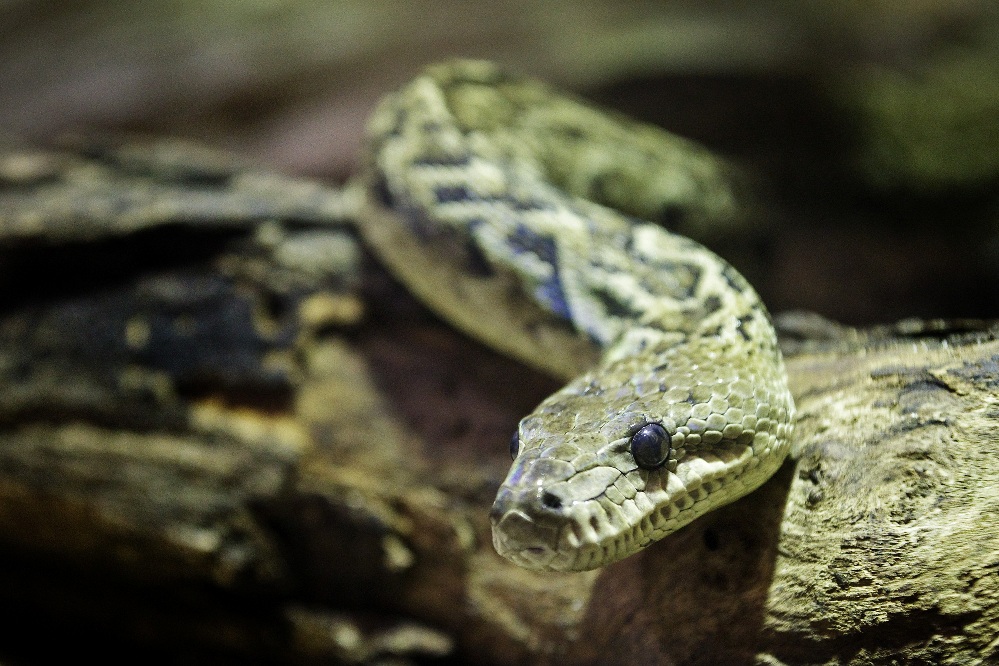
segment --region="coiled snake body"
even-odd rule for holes
[[[514,461],[490,513],[496,551],[523,567],[560,570],[588,570],[630,555],[708,511],[754,490],[777,470],[788,451],[793,407],[774,330],[756,293],[730,265],[697,243],[641,219],[668,216],[681,209],[707,215],[725,212],[732,204],[728,188],[717,184],[717,168],[705,151],[659,130],[610,116],[530,80],[506,76],[486,62],[460,61],[430,68],[379,106],[370,123],[369,150],[360,176],[366,197],[360,217],[365,240],[409,288],[453,323],[510,355],[571,381],[522,419],[510,445]]]

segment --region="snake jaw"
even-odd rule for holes
[[[623,535],[610,518],[610,513],[602,508],[606,503],[596,499],[573,501],[563,506],[552,501],[553,493],[540,486],[529,490],[513,491],[504,487],[498,495],[491,513],[493,544],[498,553],[519,566],[530,569],[563,571],[586,570],[620,557],[637,549],[632,543],[634,534]]]

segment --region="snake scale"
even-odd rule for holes
[[[369,124],[368,148],[358,181],[364,195],[359,221],[365,241],[410,290],[452,323],[509,355],[569,381],[522,420],[510,443],[513,465],[498,491],[491,513],[494,546],[501,555],[528,569],[590,570],[629,556],[705,513],[754,490],[776,471],[788,452],[794,408],[771,320],[755,291],[735,269],[703,246],[643,219],[675,217],[677,213],[722,214],[733,205],[730,191],[717,183],[717,166],[707,151],[663,131],[608,114],[529,79],[508,75],[485,61],[457,61],[431,67],[379,104]]]

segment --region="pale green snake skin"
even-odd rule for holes
[[[528,79],[506,76],[486,62],[460,61],[432,67],[380,105],[369,124],[369,150],[359,179],[366,196],[360,216],[363,235],[379,256],[415,294],[456,325],[510,355],[571,381],[522,420],[510,448],[516,457],[491,509],[494,548],[517,565],[535,569],[588,570],[629,556],[704,514],[757,488],[777,470],[788,452],[794,408],[773,326],[755,291],[731,266],[701,245],[639,218],[663,213],[665,203],[708,216],[732,206],[729,191],[717,182],[717,166],[706,152],[663,131],[608,115]]]

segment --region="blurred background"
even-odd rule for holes
[[[428,63],[456,56],[489,58],[704,143],[744,167],[756,183],[758,202],[744,227],[699,238],[742,268],[775,312],[804,308],[853,325],[907,317],[997,316],[999,308],[999,5],[989,0],[877,0],[861,3],[817,1],[492,0],[488,2],[341,0],[163,0],[157,3],[8,0],[0,3],[0,136],[7,144],[46,143],[66,134],[134,133],[190,138],[243,155],[271,169],[338,182],[349,176],[362,146],[365,119],[377,99]]]

